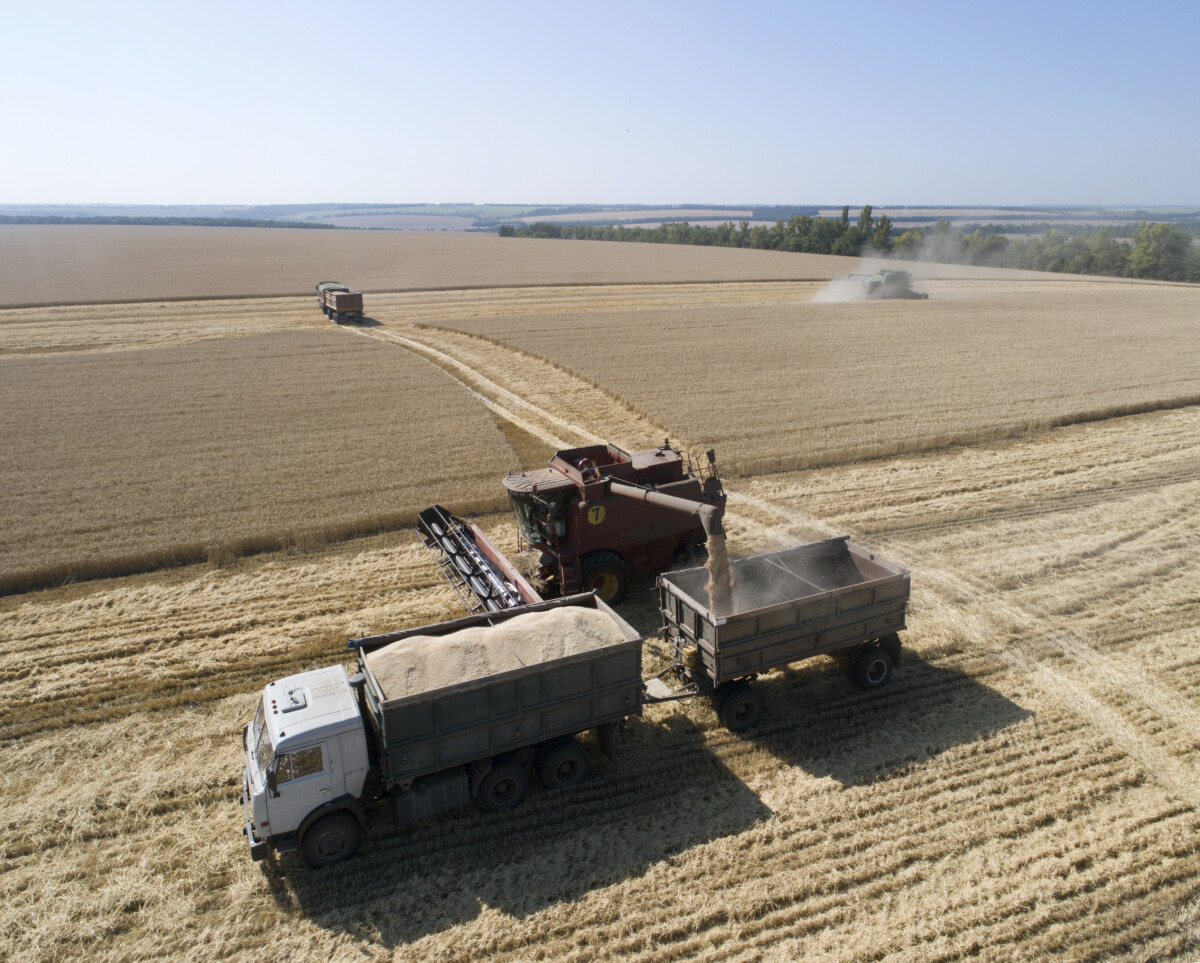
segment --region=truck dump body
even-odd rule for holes
[[[641,659],[643,642],[637,631],[594,595],[570,597],[354,641],[358,652],[359,671],[365,676],[364,690],[365,714],[380,746],[379,765],[386,785],[406,788],[414,779],[618,721],[642,711]],[[475,627],[497,625],[526,613],[547,611],[564,606],[581,606],[602,612],[615,623],[623,640],[603,647],[400,698],[387,698],[366,656],[394,642],[418,636],[440,636]]]
[[[905,628],[905,612],[911,584],[907,571],[849,543],[846,536],[732,562],[733,592],[728,611],[712,612],[706,586],[709,573],[702,568],[666,573],[659,577],[660,607],[668,635],[698,650],[699,666],[714,686],[820,654],[889,635]]]

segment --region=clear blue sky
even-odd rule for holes
[[[443,3],[167,2],[63,3],[46,0],[7,9],[0,72],[0,203],[574,202],[943,204],[996,203],[1200,204],[1200,2],[763,2]]]

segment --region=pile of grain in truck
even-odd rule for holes
[[[620,627],[602,611],[570,607],[519,615],[496,626],[469,628],[438,636],[417,635],[397,641],[365,656],[386,699],[397,699],[523,667],[605,647],[626,641]]]

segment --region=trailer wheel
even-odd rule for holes
[[[478,798],[480,808],[487,812],[500,812],[516,806],[523,800],[528,788],[528,778],[523,768],[512,759],[497,761],[479,783]]]
[[[554,745],[546,754],[539,768],[539,776],[544,786],[551,790],[569,788],[584,782],[590,773],[591,761],[588,751],[573,738]]]
[[[361,839],[361,830],[357,820],[348,813],[340,812],[323,818],[310,827],[304,836],[301,846],[301,853],[304,860],[310,867],[318,868],[342,861],[354,855]]]
[[[582,568],[583,591],[595,591],[603,602],[612,604],[619,603],[624,597],[628,588],[629,570],[619,555],[610,551],[602,550],[591,553],[584,557]]]
[[[739,683],[731,687],[721,700],[719,714],[721,721],[730,731],[737,732],[748,730],[758,724],[761,719],[764,708],[762,698],[749,684]]]
[[[876,645],[871,645],[861,651],[854,664],[853,675],[856,683],[862,688],[868,690],[880,688],[890,681],[893,668],[893,660],[887,650]]]

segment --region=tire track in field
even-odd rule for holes
[[[385,330],[350,327],[345,329],[375,340],[405,348],[435,364],[457,380],[470,394],[490,411],[514,424],[557,449],[573,447],[583,441],[593,443],[603,443],[603,439],[586,429],[571,423],[535,405],[472,368],[464,362],[441,350],[409,337]],[[576,436],[569,439],[561,435]]]

